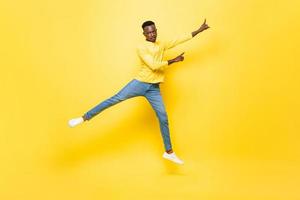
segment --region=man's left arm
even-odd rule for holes
[[[196,36],[196,35],[205,30],[209,28],[210,28],[206,23],[206,18],[203,23],[200,27],[200,28],[195,31],[192,32],[192,37]]]
[[[209,28],[209,27],[206,23],[206,18],[204,22],[200,27],[200,28],[195,31],[194,31],[191,33],[185,34],[173,39],[174,40],[170,40],[164,43],[164,48],[165,50],[170,49],[174,47],[191,39],[198,34],[203,31]]]

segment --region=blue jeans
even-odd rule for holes
[[[118,93],[102,102],[84,114],[83,116],[85,120],[89,120],[104,110],[114,105],[132,97],[143,96],[148,100],[154,110],[159,121],[161,133],[163,139],[165,150],[167,151],[172,149],[169,130],[168,118],[160,91],[159,83],[148,83],[139,81],[139,80],[134,79],[128,83],[125,87],[121,89]]]

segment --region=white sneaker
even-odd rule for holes
[[[169,154],[166,152],[164,152],[163,157],[164,158],[171,161],[176,163],[179,164],[183,164],[184,162],[180,159],[178,158],[174,152],[170,154]]]
[[[77,118],[76,118],[69,120],[69,122],[68,123],[70,127],[75,127],[75,126],[80,124],[85,120],[81,117]]]

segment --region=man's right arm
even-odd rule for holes
[[[183,53],[181,54],[175,58],[170,60],[168,60],[168,65],[171,65],[172,63],[179,62],[184,60],[184,56],[182,55],[185,53]]]
[[[159,61],[155,60],[155,59],[152,55],[148,53],[147,49],[143,48],[144,47],[140,47],[137,49],[137,53],[140,58],[151,70],[156,70],[165,68],[170,63],[167,61]]]
[[[165,61],[159,61],[155,60],[153,56],[148,53],[146,49],[142,48],[138,48],[137,51],[138,56],[142,59],[145,64],[152,70],[161,70],[167,67],[167,66],[173,64],[171,63],[179,62],[184,60],[183,53],[173,59],[172,59]]]

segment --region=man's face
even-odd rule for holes
[[[155,26],[156,25],[152,25],[144,27],[144,31],[143,33],[146,38],[146,40],[151,42],[155,42],[157,37],[157,30]]]

